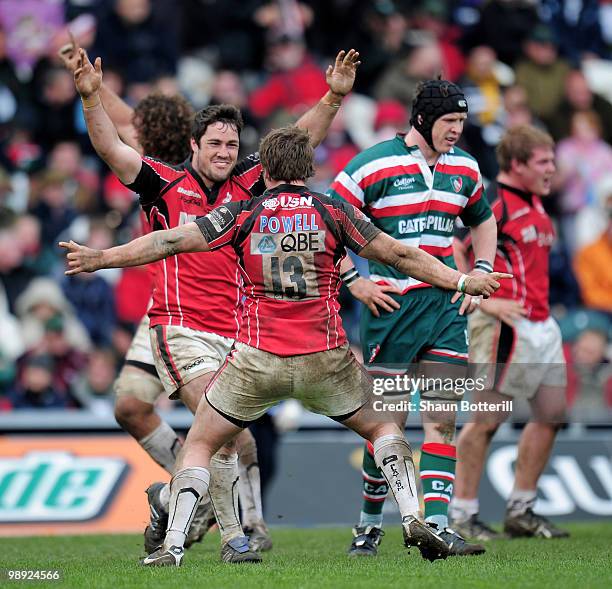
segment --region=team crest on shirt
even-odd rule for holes
[[[463,181],[461,177],[459,176],[452,176],[450,180],[453,188],[455,192],[459,193],[461,190],[463,185]]]

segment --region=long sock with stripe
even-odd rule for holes
[[[238,513],[238,461],[236,452],[227,455],[223,449],[211,457],[209,468],[211,479],[209,491],[214,513],[219,527],[222,544],[226,543],[235,537],[244,535]]]
[[[420,477],[422,485],[425,510],[425,521],[438,525],[438,529],[442,529],[448,526],[448,510],[453,491],[456,461],[456,448],[452,445],[437,443],[425,443],[422,447],[420,463]]]
[[[384,502],[388,492],[388,487],[387,482],[380,470],[376,465],[374,458],[374,450],[371,443],[367,442],[364,448],[362,466],[363,490],[363,504],[360,516],[360,526],[373,526],[382,527],[383,519],[383,510]]]
[[[194,517],[196,509],[202,498],[207,492],[210,481],[210,474],[207,469],[198,467],[191,467],[178,471],[171,481],[170,486],[169,517],[168,527],[164,543],[165,548],[176,546],[183,547],[189,529]]]

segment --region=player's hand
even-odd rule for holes
[[[482,297],[474,297],[470,295],[458,292],[453,295],[450,302],[454,304],[457,300],[462,300],[459,311],[458,310],[459,315],[468,315],[475,311],[482,301]],[[477,276],[484,274],[479,270],[472,270],[467,276]],[[454,248],[456,243],[462,243],[455,239]]]
[[[455,293],[451,299],[451,303],[455,303],[455,302],[463,297],[458,313],[460,315],[468,315],[475,311],[482,302],[482,296],[473,296],[459,292]]]
[[[79,68],[79,53],[80,47],[73,34],[69,30],[70,43],[63,45],[58,51],[58,56],[65,68],[73,74]]]
[[[75,275],[84,272],[93,272],[103,268],[103,254],[101,250],[95,250],[79,244],[71,240],[70,242],[59,242],[59,246],[67,250],[67,258],[69,270],[65,271],[65,275]]]
[[[500,298],[497,297],[483,302],[481,307],[484,312],[500,320],[509,325],[513,325],[515,321],[523,317],[527,316],[527,311],[523,305],[518,301],[510,299]]]
[[[326,71],[326,81],[332,93],[336,94],[343,97],[351,91],[355,80],[357,67],[361,63],[359,60],[359,53],[353,49],[349,49],[348,53],[343,50],[340,51],[336,57],[334,65],[329,65]]]
[[[358,300],[368,307],[372,314],[376,317],[380,317],[380,313],[378,307],[388,312],[392,312],[400,308],[400,304],[386,293],[401,294],[401,291],[392,285],[380,285],[366,278],[361,277],[348,287],[352,295]]]
[[[78,53],[78,66],[74,73],[75,84],[78,91],[82,98],[88,98],[97,93],[101,87],[102,81],[102,76],[101,57],[96,58],[95,65],[92,65],[84,49],[79,48]]]
[[[464,284],[464,289],[466,294],[479,296],[481,294],[485,300],[492,294],[500,288],[500,284],[497,280],[512,278],[512,274],[493,272],[491,273],[478,273],[467,277]]]

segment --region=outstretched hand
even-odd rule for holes
[[[67,250],[67,258],[69,270],[65,271],[65,275],[75,275],[84,272],[93,272],[103,268],[102,259],[102,251],[93,249],[79,244],[71,240],[70,242],[59,242],[59,246]]]
[[[473,275],[467,277],[464,284],[465,293],[470,295],[481,296],[485,299],[489,298],[491,294],[498,290],[501,286],[498,280],[512,278],[512,274],[496,272],[491,272],[493,273]]]
[[[341,50],[336,57],[334,65],[329,65],[326,71],[326,81],[332,93],[344,96],[352,90],[356,75],[356,71],[361,62],[359,60],[359,53],[352,48],[347,52]]]
[[[93,66],[84,49],[78,48],[78,59],[77,68],[74,72],[75,85],[82,98],[88,98],[99,91],[102,83],[102,71],[101,58],[97,57]]]

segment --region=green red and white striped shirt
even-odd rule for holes
[[[452,249],[453,230],[458,215],[465,226],[476,226],[488,219],[492,213],[484,193],[482,179],[476,159],[455,146],[448,154],[441,154],[432,172],[418,146],[406,146],[404,134],[400,133],[393,139],[379,143],[355,156],[338,175],[327,192],[332,197],[345,200],[365,213],[377,227],[404,244],[420,248],[434,256],[450,267],[455,268]],[[404,292],[430,286],[379,262],[369,261],[370,277],[374,282],[392,284]]]

